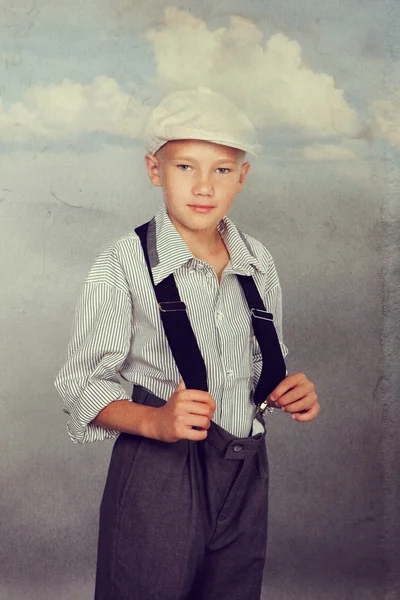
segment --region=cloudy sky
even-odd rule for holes
[[[334,3],[311,0],[298,4],[260,0],[220,2],[176,2],[131,0],[72,2],[66,4],[58,0],[6,0],[0,19],[0,173],[3,183],[2,198],[13,193],[27,200],[35,189],[40,194],[67,194],[69,200],[84,187],[86,205],[99,201],[95,177],[82,177],[82,172],[97,174],[103,186],[109,180],[110,164],[138,170],[137,159],[142,153],[141,130],[149,110],[168,90],[206,85],[226,94],[246,110],[258,129],[268,166],[291,163],[314,171],[322,163],[341,178],[359,177],[360,182],[370,170],[370,159],[378,159],[400,143],[400,67],[394,49],[395,34],[390,3],[367,0],[350,0]],[[119,193],[127,193],[132,180],[126,175],[120,181]]]

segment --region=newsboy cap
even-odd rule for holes
[[[256,156],[260,148],[257,142],[255,129],[250,120],[236,105],[224,96],[205,87],[199,87],[195,89],[174,92],[165,97],[162,101],[152,112],[148,120],[145,132],[145,142],[147,151],[154,155],[167,141],[189,139],[202,140],[228,146],[242,150]]]

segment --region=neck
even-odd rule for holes
[[[219,252],[223,243],[217,228],[197,231],[192,231],[184,227],[180,223],[176,223],[174,219],[170,217],[172,222],[194,256],[201,259],[205,259],[209,256]]]

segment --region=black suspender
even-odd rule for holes
[[[237,275],[245,295],[251,314],[252,322],[254,333],[260,347],[262,358],[262,369],[258,384],[254,393],[254,404],[261,405],[267,397],[275,388],[286,375],[286,368],[277,333],[273,321],[273,315],[265,311],[265,306],[257,287],[252,277],[248,276]]]
[[[153,279],[149,256],[147,240],[149,223],[145,223],[135,230],[141,242],[147,266],[160,310],[160,315],[168,342],[179,370],[187,388],[208,391],[206,367],[186,311],[186,305],[181,301],[173,273],[156,285]],[[279,342],[271,314],[266,312],[264,304],[253,278],[249,276],[237,275],[238,279],[244,292],[251,314],[254,333],[259,344],[262,355],[263,363],[261,375],[254,394],[254,401],[257,406],[261,405],[286,374],[286,369]]]
[[[156,285],[154,283],[150,263],[147,245],[147,233],[149,223],[146,223],[135,230],[141,241],[145,258],[160,310],[160,315],[168,342],[179,370],[187,388],[208,391],[206,368],[186,311],[186,305],[181,301],[174,277],[172,274]]]

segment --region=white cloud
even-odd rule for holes
[[[400,142],[399,96],[377,102],[371,107],[371,129],[362,124],[356,112],[346,100],[344,91],[336,86],[334,78],[328,74],[314,72],[304,61],[300,44],[281,33],[273,35],[265,41],[261,30],[256,23],[237,16],[232,16],[227,27],[210,29],[206,21],[195,17],[190,12],[171,7],[165,10],[162,28],[147,30],[146,35],[153,49],[157,67],[157,77],[153,79],[150,73],[146,84],[151,91],[147,96],[156,98],[161,90],[192,88],[198,85],[209,86],[226,94],[247,112],[257,127],[271,136],[274,128],[288,127],[305,138],[323,141],[333,137],[363,138],[370,134],[384,138],[395,145]],[[60,83],[46,86],[38,84],[29,87],[19,101],[9,106],[3,105],[0,96],[0,141],[23,144],[41,138],[54,141],[75,139],[79,135],[98,133],[140,140],[149,110],[140,100],[123,91],[118,82],[112,77],[100,76],[85,85],[66,79]],[[320,146],[304,152],[314,159],[317,152],[324,154],[324,158],[339,159],[339,150]],[[18,55],[0,54],[0,64],[18,61]]]
[[[0,97],[0,140],[24,143],[37,136],[54,140],[68,138],[84,133],[101,133],[133,138],[139,138],[149,109],[124,92],[112,77],[99,76],[95,78],[91,84],[84,85],[65,79],[61,84],[45,86],[34,85],[27,89],[22,100],[13,104],[7,109],[3,108]]]
[[[379,136],[387,140],[395,146],[400,146],[400,86],[392,95],[389,99],[383,99],[373,103],[370,110],[373,118],[376,124],[377,132]]]
[[[344,91],[336,87],[334,78],[328,74],[315,72],[305,64],[299,43],[280,33],[271,36],[264,44],[262,31],[255,23],[237,16],[231,16],[229,27],[210,30],[204,20],[193,17],[189,12],[170,7],[165,10],[165,26],[161,29],[149,29],[146,34],[153,47],[157,64],[157,74],[161,84],[168,88],[188,88],[200,85],[207,85],[227,95],[245,109],[259,128],[282,126],[296,127],[306,135],[322,138],[339,135],[355,137],[359,134],[361,127],[357,113],[346,101]]]
[[[357,158],[354,152],[349,149],[342,146],[331,144],[317,144],[304,147],[301,152],[304,157],[308,160],[315,161],[343,161],[354,160]]]

